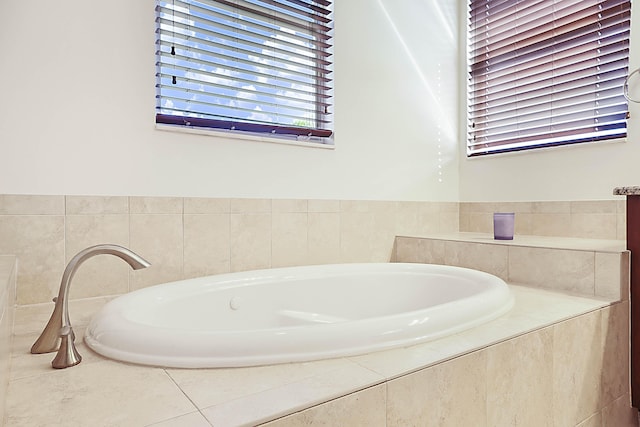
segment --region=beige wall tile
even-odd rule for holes
[[[608,298],[625,300],[628,299],[629,279],[629,251],[621,253],[609,253],[595,252],[595,295]]]
[[[460,212],[461,214],[463,213],[467,214],[471,212],[473,209],[475,205],[475,203],[473,202],[460,202],[459,205]]]
[[[340,200],[340,212],[357,213],[362,213],[366,212],[377,213],[392,213],[396,211],[397,202],[393,201],[362,200]]]
[[[442,203],[436,202],[424,201],[426,202],[417,202],[420,215],[421,214],[431,214],[440,213],[442,210]]]
[[[616,200],[616,216],[617,234],[616,238],[622,240],[626,239],[626,199]]]
[[[592,415],[587,419],[583,421],[576,425],[576,427],[602,427],[602,414],[599,412]]]
[[[308,212],[327,213],[335,213],[340,212],[340,201],[336,200],[323,200],[313,199],[308,201]]]
[[[395,213],[375,212],[341,212],[340,221],[340,245],[340,258],[342,262],[388,262],[391,258],[391,254],[395,237]]]
[[[624,213],[617,213],[616,216],[616,235],[615,239],[624,240],[626,240],[626,214]]]
[[[423,253],[422,244],[427,239],[422,239],[406,237],[396,237],[394,244],[393,258],[392,262],[397,262],[420,263],[426,257]]]
[[[489,233],[493,233],[493,212],[483,213],[473,212],[469,214],[468,221],[468,229],[464,231],[472,232]]]
[[[340,214],[336,212],[310,212],[308,215],[308,227],[307,231],[308,247],[308,259],[310,264],[330,264],[340,262]]]
[[[552,395],[553,334],[551,329],[547,328],[489,347],[487,351],[487,426],[529,426],[534,427],[553,426]]]
[[[230,215],[226,213],[218,214],[200,214],[194,215],[184,214],[184,278],[190,278],[230,272]]]
[[[277,420],[264,424],[265,427],[333,426],[366,427],[384,427],[386,423],[385,405],[386,397],[386,389],[385,385],[379,385],[328,402]]]
[[[230,212],[230,199],[226,198],[184,198],[184,214],[205,214],[228,213]]]
[[[513,203],[506,203],[486,204],[495,210],[488,212],[484,212],[485,208],[478,212],[474,211],[466,212],[461,214],[459,223],[460,231],[473,232],[477,232],[493,234],[493,212],[515,212],[515,235],[533,235],[533,215],[531,212],[531,203],[527,202],[517,203]]]
[[[609,405],[615,400],[629,393],[629,380],[630,376],[629,367],[629,301],[614,304],[602,310],[601,326],[603,359],[602,363],[601,400],[603,406]]]
[[[18,256],[19,265],[17,279],[17,304],[29,304],[49,301],[57,293],[64,268],[64,216],[58,215],[5,215],[0,217],[0,254],[10,254]]]
[[[298,266],[308,264],[308,237],[307,233],[308,229],[307,213],[272,213],[272,242],[271,265],[273,267]]]
[[[532,234],[542,236],[550,236],[567,237],[571,236],[571,213],[534,213],[532,220]]]
[[[480,244],[461,242],[445,241],[445,264],[475,269],[493,274],[505,280],[508,278],[508,246]]]
[[[445,264],[445,241],[439,240],[402,237],[398,237],[395,244],[396,250],[395,262],[405,262],[424,263],[441,264]]]
[[[627,394],[617,399],[612,403],[603,408],[602,413],[602,423],[597,426],[601,427],[638,427],[638,410],[631,407],[629,394]]]
[[[0,215],[63,215],[65,212],[65,200],[64,196],[25,195],[24,195],[0,195]]]
[[[441,230],[440,222],[442,213],[438,212],[422,212],[418,214],[418,227],[421,233],[432,234],[439,233]]]
[[[571,426],[584,420],[601,409],[601,396],[600,396],[602,356],[601,325],[601,311],[596,311],[560,323],[553,326],[553,344],[554,348],[553,371],[553,414],[556,425]]]
[[[613,200],[598,200],[594,201],[570,201],[570,213],[587,213],[610,214],[615,214],[617,211],[617,201]]]
[[[230,219],[230,271],[233,272],[267,268],[271,268],[271,213],[259,214],[231,214]]]
[[[460,212],[459,217],[459,231],[462,232],[467,232],[471,231],[470,218],[471,214],[467,212]]]
[[[303,199],[273,199],[272,202],[272,213],[291,213],[295,212],[300,213],[304,212],[306,213],[308,209],[308,201]]]
[[[231,213],[271,213],[272,207],[272,199],[243,199],[231,198],[230,201],[230,207]]]
[[[486,352],[481,351],[462,356],[444,363],[389,381],[387,385],[387,427],[418,425],[425,427],[448,427],[471,426],[478,427],[487,426],[486,411],[486,393],[487,389],[486,366]]]
[[[468,212],[473,213],[480,213],[491,214],[497,211],[497,207],[496,202],[475,202],[467,204],[468,208]]]
[[[183,217],[179,214],[138,214],[130,216],[130,249],[150,262],[151,266],[145,269],[130,272],[130,290],[138,289],[152,285],[178,280],[183,277]]]
[[[130,214],[182,214],[184,203],[183,198],[177,197],[129,197],[130,209]]]
[[[545,288],[568,291],[585,295],[594,295],[595,277],[594,278],[595,261],[594,252],[525,247],[509,246],[509,267],[508,282],[519,283]]]
[[[533,214],[529,213],[515,213],[514,224],[514,235],[533,235]]]
[[[440,212],[445,213],[459,213],[459,203],[457,202],[436,202],[438,203]]]
[[[599,213],[571,213],[571,225],[570,236],[584,238],[609,239],[615,239],[617,234],[617,215],[614,213],[603,214]]]
[[[66,210],[66,215],[83,214],[129,214],[129,198],[120,196],[65,196]]]
[[[532,213],[533,209],[533,202],[499,202],[495,204],[495,212],[513,212],[517,214]]]
[[[397,202],[395,233],[399,236],[416,236],[425,231],[420,228],[419,218],[420,206],[421,202]]]
[[[458,212],[449,212],[445,211],[440,213],[439,220],[439,228],[438,232],[455,232],[459,231],[459,216]]]
[[[342,262],[367,262],[371,260],[372,255],[370,248],[374,239],[372,235],[374,227],[374,215],[367,212],[352,212],[350,207],[348,212],[341,212],[340,217],[340,258]]]
[[[75,255],[84,249],[97,244],[117,244],[125,247],[129,247],[129,215],[67,215],[65,226],[65,263],[69,262]],[[129,290],[129,274],[130,266],[122,260],[110,255],[99,255],[86,260],[78,269],[73,279],[73,283],[70,289],[70,299],[82,298],[125,293]]]
[[[567,201],[545,201],[543,202],[532,202],[531,205],[533,213],[548,214],[569,214],[571,211],[571,202]]]
[[[340,206],[340,212],[347,212],[351,213],[358,212],[369,212],[370,210],[369,201],[353,200],[342,200],[339,202]]]

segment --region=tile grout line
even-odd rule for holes
[[[180,391],[194,407],[197,411],[210,426],[215,427],[204,414],[200,408],[182,388],[175,380],[166,368],[162,368],[163,372],[167,375]],[[176,417],[169,418],[168,420],[182,416],[186,415],[188,414],[183,414]],[[165,421],[167,420],[162,420]]]

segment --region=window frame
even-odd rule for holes
[[[216,115],[217,111],[213,109],[207,112],[185,109],[176,113],[168,110],[164,101],[172,98],[162,91],[166,85],[167,72],[161,68],[169,68],[168,52],[166,46],[171,45],[170,55],[175,55],[174,40],[163,39],[162,33],[166,34],[167,11],[176,8],[176,4],[205,4],[213,10],[218,7],[234,10],[234,2],[226,0],[156,0],[156,128],[162,130],[189,130],[189,133],[207,134],[215,136],[230,136],[234,138],[329,148],[334,146],[332,109],[333,87],[332,81],[333,65],[329,59],[333,54],[333,48],[330,42],[333,36],[333,6],[331,0],[250,0],[247,4],[254,2],[257,15],[264,14],[265,10],[273,7],[275,16],[267,25],[273,25],[273,37],[267,36],[244,42],[258,46],[263,45],[263,52],[269,44],[275,45],[281,43],[297,50],[289,56],[284,56],[284,61],[293,64],[288,66],[264,65],[268,61],[276,62],[278,58],[262,56],[258,53],[254,55],[257,59],[252,63],[244,58],[238,61],[247,64],[247,70],[239,77],[241,71],[235,76],[222,76],[230,82],[226,89],[237,90],[234,94],[224,96],[214,93],[208,107],[222,106],[223,98],[231,99],[230,104],[244,102],[239,95],[242,90],[239,85],[243,77],[246,85],[247,79],[256,77],[256,86],[271,86],[276,94],[269,98],[266,92],[256,92],[262,100],[256,96],[256,106],[266,105],[264,99],[268,99],[270,107],[286,109],[286,103],[277,104],[280,93],[275,90],[287,91],[285,85],[295,86],[296,82],[288,78],[287,71],[296,67],[294,61],[299,60],[299,52],[309,55],[307,63],[312,65],[300,65],[298,76],[307,73],[306,81],[300,83],[290,91],[294,94],[304,91],[310,95],[305,99],[295,99],[291,102],[314,107],[304,109],[308,113],[312,114],[314,118],[289,116],[291,120],[303,122],[302,124],[264,121],[226,115]],[[320,26],[312,17],[301,17],[315,21],[309,22],[300,19],[286,28],[282,16],[289,17],[276,8],[287,9],[304,14],[297,9],[312,8],[318,3],[324,4],[324,25]],[[298,37],[298,32],[291,36],[296,43],[303,37],[309,37],[309,42],[302,47],[276,35],[281,32],[295,31],[295,24],[309,26],[308,34]],[[250,12],[245,9],[247,16],[238,13],[233,24],[242,29],[236,31],[248,33],[244,28],[252,28],[247,17]],[[223,43],[216,39],[217,46],[226,43],[224,37],[233,38],[233,34],[226,26],[224,30],[231,35],[221,35]],[[220,25],[211,24],[218,31],[230,21],[220,19]],[[191,17],[191,13],[183,8],[179,14]],[[220,57],[228,60],[227,51],[223,50]],[[180,77],[173,75],[173,83],[180,82]],[[259,80],[264,74],[263,69],[270,73],[263,80]],[[197,31],[196,27],[189,36],[179,36],[186,39]],[[303,109],[291,107],[296,114]],[[186,89],[180,89],[176,92],[191,93]],[[233,48],[226,46],[222,48],[231,52]],[[194,51],[204,46],[204,44],[195,46]],[[178,23],[176,16],[168,18]],[[197,43],[203,39],[193,36]],[[198,59],[192,59],[193,64],[197,64]],[[266,82],[267,77],[271,79],[272,84]],[[272,114],[278,121],[278,113]],[[317,126],[305,126],[306,122]],[[207,91],[201,91],[201,95],[206,95]],[[178,9],[174,9],[173,15],[177,14]],[[191,100],[183,100],[187,105]],[[265,26],[258,29],[263,32]],[[243,41],[236,37],[235,41]],[[184,80],[190,80],[187,75]],[[228,107],[229,112],[234,107]],[[273,48],[279,50],[279,46]]]
[[[474,128],[475,123],[474,118],[481,116],[481,106],[474,110],[474,93],[472,92],[474,87],[474,66],[478,68],[486,64],[478,60],[474,62],[473,31],[484,31],[487,29],[481,25],[474,26],[472,20],[474,16],[472,9],[474,0],[466,0],[466,8],[467,14],[465,18],[466,26],[465,37],[463,41],[465,47],[464,51],[466,54],[464,61],[466,65],[465,74],[465,95],[466,107],[463,114],[465,120],[461,128],[464,127],[466,158],[473,158],[506,153],[527,151],[552,147],[574,145],[578,146],[585,143],[602,142],[625,141],[628,127],[627,123],[628,115],[628,101],[624,99],[623,82],[628,72],[629,62],[629,58],[630,2],[627,0],[613,1],[614,5],[609,7],[612,9],[619,7],[621,18],[617,18],[622,22],[621,26],[626,24],[626,29],[619,34],[626,32],[626,37],[622,42],[627,47],[620,50],[627,54],[620,62],[624,64],[622,68],[615,68],[619,75],[616,77],[619,87],[616,104],[618,109],[615,128],[618,133],[611,136],[601,135],[595,137],[589,136],[587,132],[581,134],[576,133],[568,137],[553,139],[553,137],[546,134],[528,142],[524,141],[520,142],[515,138],[513,142],[501,143],[497,137],[493,140],[473,140],[475,134],[480,135],[485,129],[479,129]],[[510,124],[515,129],[512,133],[521,135],[525,133],[521,129],[527,130],[526,126],[518,127],[518,118],[521,114],[521,111],[514,114],[506,114],[505,116],[513,116],[515,121]],[[562,133],[555,130],[553,122],[556,117],[553,112],[555,109],[551,108],[548,113],[549,121],[549,134],[553,135],[553,132]],[[481,34],[480,38],[485,37],[495,44],[494,40],[499,38],[497,28],[488,28],[492,32],[487,36]],[[504,62],[513,61],[514,63],[517,59],[518,50],[526,46],[523,42],[519,47],[513,47],[509,53],[514,59],[503,60]],[[496,4],[513,4],[518,3],[518,6],[523,5],[523,9],[530,7],[530,4],[536,2],[517,2],[497,1]],[[518,84],[517,79],[509,72],[505,72],[502,77],[509,76],[508,83],[513,83],[514,87]],[[599,116],[592,116],[595,120],[595,124],[590,125],[601,134],[604,134],[603,127],[599,130],[597,124]],[[488,77],[490,73],[487,68],[487,71],[477,73],[488,81],[496,77]],[[567,7],[567,2],[561,3],[561,0],[553,3],[553,7]],[[497,60],[491,63],[492,57],[488,56],[489,62],[486,63],[487,67],[494,66]],[[554,60],[548,61],[553,64],[553,70],[559,69]],[[488,3],[496,0],[481,0],[474,3]],[[493,122],[485,122],[497,128],[497,119]],[[577,20],[571,15],[572,20],[569,24],[574,25]],[[532,110],[535,114],[545,110],[539,107],[539,110]],[[508,40],[507,45],[512,42],[506,36],[502,36],[504,40]],[[487,111],[483,116],[488,117],[492,114]],[[552,88],[551,96],[558,94]],[[577,44],[575,36],[570,42]],[[515,107],[512,111],[516,111],[520,108],[524,110],[522,107]],[[568,110],[570,115],[574,115],[575,111]],[[506,120],[501,120],[500,126],[505,124]],[[624,103],[624,117],[622,110],[621,104]],[[494,111],[497,110],[495,104],[491,106]],[[599,91],[596,89],[590,93],[595,94]],[[482,104],[476,99],[476,106]],[[594,111],[600,108],[596,106],[592,107]],[[481,56],[476,52],[476,58],[481,58]],[[500,64],[504,69],[509,70],[506,66]],[[553,88],[555,84],[556,83],[547,86]],[[608,0],[602,1],[598,3],[603,4]],[[554,44],[557,36],[553,36]],[[491,89],[491,85],[487,84],[487,88]],[[554,101],[553,96],[551,99],[552,106]],[[578,6],[578,1],[573,3]],[[497,133],[497,129],[488,129],[493,130]],[[576,28],[582,29],[582,27],[576,26]],[[545,41],[549,39],[539,38]],[[594,59],[598,56],[594,53]],[[598,110],[595,114],[601,114]],[[604,36],[599,35],[602,40]],[[479,19],[484,19],[482,15]],[[513,41],[514,46],[517,41]],[[539,83],[539,81],[534,81],[534,83]],[[504,57],[508,55],[503,53]],[[599,100],[596,99],[596,105]],[[623,130],[618,132],[619,128]],[[560,2],[561,6],[557,6]],[[549,7],[548,3],[545,7]],[[594,75],[598,75],[597,71]],[[518,97],[517,93],[514,97]],[[594,134],[598,132],[591,132]]]

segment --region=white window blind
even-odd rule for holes
[[[331,41],[332,33],[331,2],[327,0],[170,0],[157,2],[156,12],[157,74],[157,123],[273,134],[330,143],[331,129]]]
[[[622,90],[628,68],[630,12],[630,0],[470,0],[469,17],[469,69],[468,106],[469,132],[467,150],[469,156],[619,138],[626,136],[627,101]]]

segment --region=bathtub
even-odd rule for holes
[[[396,347],[413,345],[455,333],[494,319],[507,312],[514,303],[509,287],[498,277],[478,271],[457,267],[425,264],[381,263],[377,264],[343,264],[282,268],[223,274],[162,284],[124,294],[107,303],[92,319],[85,333],[85,342],[94,351],[109,358],[138,364],[184,368],[239,367],[314,360],[362,354]]]

